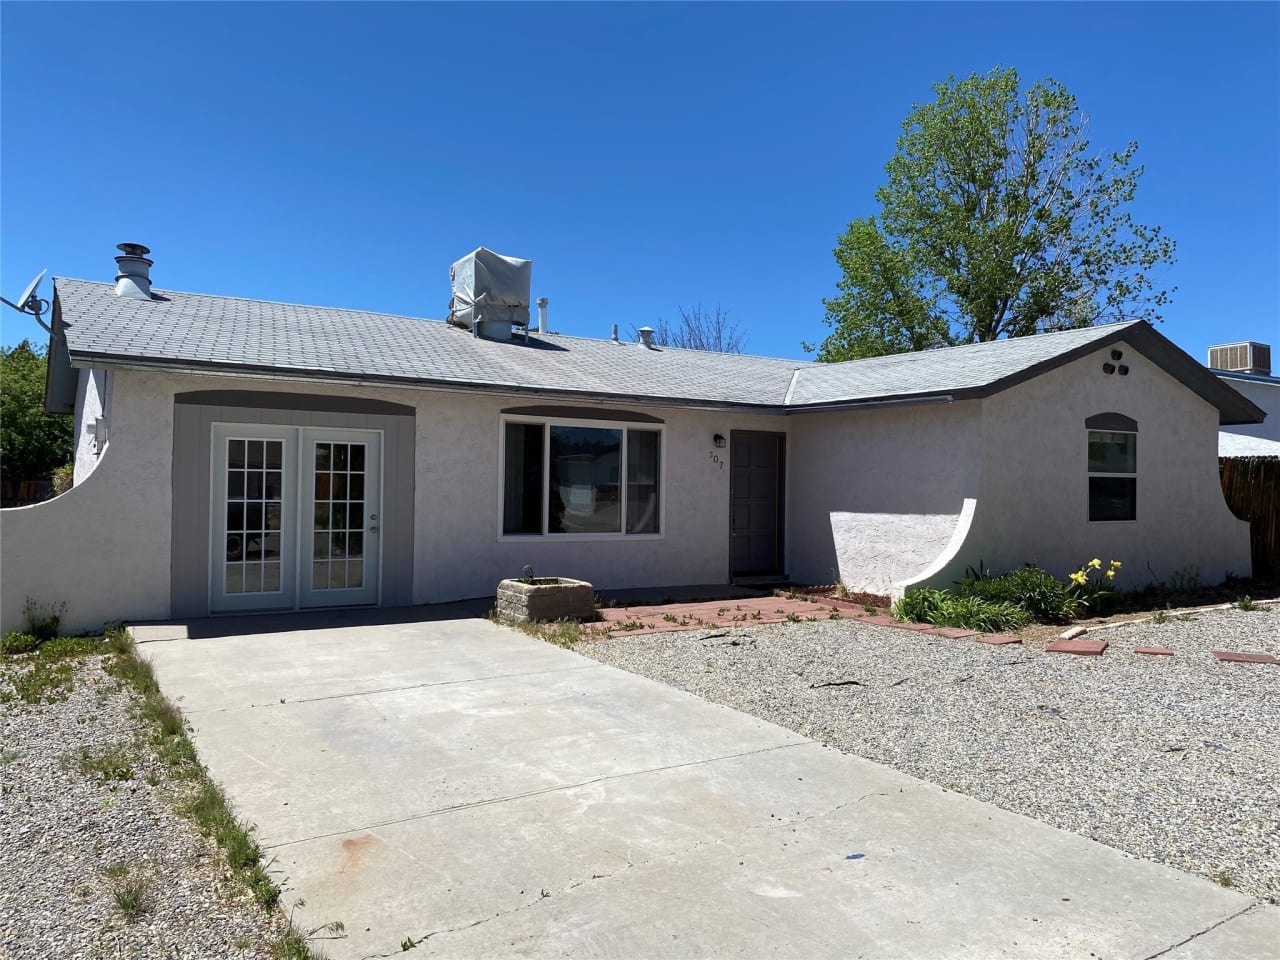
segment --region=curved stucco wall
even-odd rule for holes
[[[789,416],[788,538],[792,579],[815,584],[841,581],[853,590],[888,593],[896,582],[916,576],[931,567],[951,542],[967,499],[972,499],[978,480],[981,402],[968,402]]]
[[[111,415],[115,431],[93,470],[68,492],[52,500],[31,506],[0,510],[0,632],[22,628],[24,603],[28,597],[43,605],[65,603],[64,631],[96,630],[105,621],[121,618],[146,619],[169,615],[169,523],[172,402],[162,378],[136,374],[127,379],[128,388],[114,390]]]
[[[1204,583],[1220,583],[1227,575],[1248,576],[1251,570],[1248,526],[1227,509],[1220,485],[1217,456],[1218,411],[1124,343],[1094,353],[983,401],[981,438],[982,470],[977,502],[968,537],[947,565],[912,583],[946,587],[963,577],[966,567],[981,564],[996,572],[1032,563],[1062,577],[1090,559],[1119,560],[1125,565],[1116,585],[1129,589],[1196,571]],[[1130,522],[1089,522],[1086,417],[1103,412],[1118,412],[1137,421],[1137,520]],[[1111,350],[1120,349],[1130,370],[1128,377],[1102,372]]]

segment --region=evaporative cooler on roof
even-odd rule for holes
[[[453,263],[450,269],[452,289],[448,322],[488,339],[509,340],[515,327],[527,329],[530,319],[530,296],[532,261],[504,256],[482,247]]]

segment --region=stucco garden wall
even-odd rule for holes
[[[981,401],[789,416],[788,566],[793,580],[811,583],[843,582],[853,591],[888,592],[894,583],[921,574],[947,549],[967,502],[975,496],[980,465]]]
[[[116,378],[112,399],[112,435],[96,466],[65,494],[37,505],[0,510],[0,633],[22,628],[24,603],[28,597],[43,605],[66,603],[63,628],[71,632],[98,628],[106,620],[123,618],[150,619],[169,615],[169,527],[172,396],[164,377],[132,374]]]
[[[1251,571],[1248,524],[1237,519],[1226,506],[1219,481],[1217,454],[1218,411],[1124,343],[1099,351],[983,401],[981,440],[982,464],[978,498],[969,533],[952,560],[923,582],[944,587],[963,577],[966,566],[981,564],[997,572],[1032,562],[1061,577],[1093,557],[1125,564],[1117,585],[1130,588],[1195,572],[1204,583],[1219,583],[1229,574],[1248,576]],[[1086,417],[1105,412],[1117,412],[1137,421],[1137,520],[1129,522],[1089,522]],[[1112,349],[1121,350],[1130,375],[1106,374],[1102,368]]]

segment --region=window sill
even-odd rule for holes
[[[665,540],[665,534],[611,534],[547,534],[499,535],[496,541],[500,543],[519,543],[586,542],[630,542],[634,541],[649,542]]]

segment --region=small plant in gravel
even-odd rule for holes
[[[132,780],[134,774],[131,756],[125,744],[118,743],[99,748],[82,747],[78,757],[78,765],[81,772],[87,776],[95,776],[100,782]]]
[[[0,675],[0,702],[8,702],[16,698],[33,705],[66,701],[74,687],[74,664],[68,659],[52,661],[37,659],[21,665],[13,665]],[[2,682],[7,682],[10,690],[3,689]]]
[[[1263,609],[1259,604],[1253,601],[1251,597],[1246,595],[1240,598],[1235,605],[1237,609],[1247,612],[1254,612]]]
[[[140,876],[127,874],[117,879],[112,888],[113,899],[125,920],[130,923],[136,922],[147,909],[149,897],[149,885],[146,879]]]
[[[345,935],[345,925],[340,921],[330,922],[304,932],[295,925],[295,915],[297,910],[305,906],[305,899],[297,898],[291,907],[288,918],[289,927],[285,934],[269,944],[270,956],[275,960],[323,960],[323,954],[314,953],[309,946],[309,941],[313,939],[342,939]]]
[[[0,652],[7,656],[15,656],[33,652],[39,647],[40,642],[33,634],[11,631],[0,638]]]

